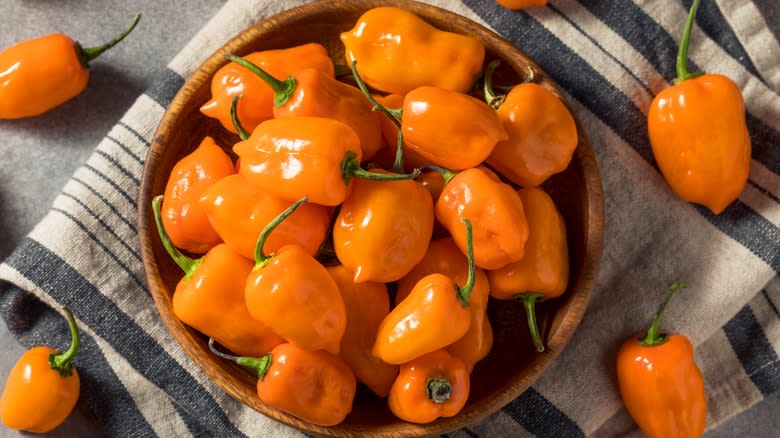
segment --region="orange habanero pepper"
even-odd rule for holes
[[[351,369],[341,358],[326,351],[308,351],[289,343],[281,344],[262,357],[238,357],[225,354],[217,350],[214,344],[214,339],[209,339],[209,348],[215,355],[252,369],[258,371],[257,394],[261,401],[306,421],[323,426],[331,426],[341,423],[351,411],[357,385],[356,379]]]
[[[64,34],[52,34],[21,42],[0,52],[0,119],[15,119],[40,115],[58,106],[80,94],[87,86],[89,79],[89,62],[93,60],[121,41],[134,29],[141,17],[140,12],[122,33],[111,41],[101,46],[90,48],[85,48]]]
[[[235,96],[243,95],[244,99],[236,111],[243,126],[251,132],[258,124],[273,117],[275,94],[273,90],[259,78],[234,62],[229,62],[215,73],[211,83],[211,100],[199,109],[204,115],[216,119],[230,132],[237,133],[231,121],[229,109],[232,100]],[[305,68],[313,68],[329,76],[334,77],[334,67],[325,48],[321,44],[310,43],[285,49],[255,52],[245,56],[247,60],[262,67],[266,71],[277,77],[286,77]]]
[[[419,175],[419,171],[401,175],[385,175],[368,172],[360,167],[362,152],[357,134],[347,125],[336,120],[319,117],[291,117],[264,121],[254,130],[249,138],[236,144],[233,150],[241,159],[239,171],[250,182],[273,196],[292,202],[304,196],[308,197],[311,202],[327,206],[334,206],[344,202],[352,177],[393,180],[414,178]]]
[[[439,273],[430,274],[419,280],[406,298],[398,304],[382,322],[377,331],[376,340],[371,353],[389,364],[402,364],[426,354],[445,347],[462,338],[468,332],[471,322],[470,297],[476,281],[476,269],[474,265],[471,241],[472,233],[472,226],[468,219],[462,219],[467,231],[469,267],[467,281],[464,286],[460,286],[449,276]]]
[[[333,243],[336,254],[342,264],[354,272],[354,281],[359,284],[365,281],[390,282],[398,280],[408,273],[424,256],[432,235],[434,216],[433,202],[428,191],[414,180],[384,181],[361,179],[354,182],[350,193],[341,206],[333,228]],[[376,169],[371,173],[388,174],[386,170]]]
[[[620,394],[628,411],[641,429],[651,438],[699,438],[703,433],[706,421],[706,398],[703,377],[693,357],[693,348],[689,340],[683,335],[658,333],[658,328],[662,312],[673,293],[687,285],[683,282],[676,282],[664,295],[653,318],[650,328],[644,336],[635,335],[622,344],[617,356],[617,371]]]
[[[160,195],[153,200],[153,207],[159,235],[164,247],[174,261],[184,272],[184,276],[177,285],[172,298],[172,305],[175,316],[189,326],[208,336],[216,339],[230,350],[243,355],[259,355],[264,354],[285,341],[264,324],[252,318],[247,307],[244,293],[246,281],[254,264],[249,260],[232,251],[226,244],[220,244],[214,247],[202,258],[194,260],[180,253],[171,243],[160,219]]]
[[[532,187],[519,190],[529,228],[529,236],[524,249],[524,256],[521,260],[487,273],[490,284],[490,295],[497,299],[513,299],[522,301],[525,307],[531,336],[537,351],[542,352],[544,347],[538,328],[535,311],[535,303],[539,300],[545,300],[558,297],[564,293],[568,285],[569,265],[566,224],[551,198],[540,188]]]
[[[517,85],[506,95],[495,96],[492,85],[492,74],[501,61],[497,60],[488,65],[485,75],[485,97],[487,102],[494,107],[508,135],[508,139],[497,144],[486,161],[508,179],[523,187],[538,186],[549,177],[566,169],[569,164],[578,143],[577,128],[573,117],[567,108],[557,96],[539,84],[528,82]]]
[[[77,370],[71,363],[79,349],[80,339],[78,327],[69,309],[64,307],[63,311],[67,319],[72,340],[68,349],[63,354],[47,346],[36,346],[26,351],[18,360],[9,373],[0,401],[0,417],[4,425],[12,429],[38,433],[48,432],[60,425],[69,415],[75,406],[80,392],[80,380]]]
[[[271,196],[264,191],[248,183],[243,175],[233,174],[219,180],[203,194],[202,198],[211,224],[224,241],[233,251],[250,260],[254,258],[257,239],[260,233],[266,225],[289,206],[289,202]],[[314,204],[307,204],[302,206],[272,232],[266,241],[263,250],[268,253],[275,252],[285,245],[294,244],[301,246],[308,254],[315,256],[326,235],[331,221],[326,207]]]
[[[486,313],[488,303],[489,291],[488,277],[483,270],[476,268],[476,278],[469,302],[469,307],[471,314],[471,322],[468,330],[464,336],[452,344],[445,347],[448,352],[463,361],[470,373],[476,363],[486,357],[492,347],[493,341],[493,331]],[[397,305],[406,298],[419,280],[428,275],[435,273],[441,273],[451,278],[457,283],[462,284],[466,282],[468,277],[468,260],[450,237],[431,242],[423,259],[405,276],[399,281],[395,299]]]
[[[266,255],[263,250],[265,241],[276,226],[287,218],[301,205],[307,201],[305,197],[292,205],[269,223],[261,233],[257,241],[255,257],[256,264],[246,281],[245,298],[250,314],[256,319],[263,322],[283,338],[301,348],[308,350],[324,349],[335,354],[339,353],[341,340],[346,329],[346,312],[343,299],[336,283],[325,268],[299,245],[286,245],[273,254]]]
[[[498,4],[509,9],[517,10],[530,8],[533,7],[545,6],[547,4],[547,0],[496,0],[497,4]]]
[[[369,10],[359,18],[352,30],[340,34],[345,47],[345,56],[348,63],[359,61],[364,72],[366,83],[378,90],[390,93],[405,94],[418,87],[428,85],[465,93],[469,88],[482,67],[485,53],[483,42],[472,37],[438,30],[413,13],[397,7],[378,7]]]
[[[742,191],[748,178],[751,159],[751,140],[746,124],[744,104],[740,90],[734,82],[723,75],[713,74],[689,73],[687,63],[687,50],[695,15],[699,1],[695,0],[691,7],[677,57],[677,78],[673,86],[665,89],[655,96],[648,113],[648,133],[654,156],[663,175],[671,188],[681,199],[706,206],[715,214],[722,212]]]
[[[384,283],[366,282],[358,284],[353,281],[353,273],[342,265],[328,267],[327,270],[338,286],[345,304],[346,312],[346,328],[341,343],[341,347],[339,355],[350,367],[355,374],[358,381],[362,382],[372,391],[380,397],[386,397],[392,384],[398,374],[398,366],[388,364],[371,355],[371,349],[375,340],[376,331],[383,319],[389,314],[390,306],[388,291]]]
[[[393,117],[389,117],[380,111],[373,111],[379,119],[383,137],[385,141],[385,148],[378,153],[374,158],[375,160],[379,159],[380,164],[391,169],[397,173],[401,173],[432,164],[432,162],[414,151],[405,144],[402,137],[399,138],[400,129],[397,125],[397,120]],[[374,100],[384,108],[402,108],[405,95],[395,94],[391,94],[386,96],[372,95]],[[400,145],[401,151],[397,150]]]
[[[523,258],[525,246],[529,232],[522,201],[518,193],[510,186],[500,181],[493,172],[481,167],[464,170],[458,173],[443,171],[446,184],[435,206],[437,219],[450,233],[461,251],[466,254],[467,239],[460,224],[460,218],[467,218],[475,224],[474,255],[476,265],[486,270],[495,270]]]
[[[206,136],[196,150],[184,157],[174,165],[165,188],[162,210],[162,222],[174,246],[194,254],[202,254],[222,241],[220,237],[209,222],[205,206],[201,199],[204,192],[216,182],[224,177],[235,173],[234,165],[228,155],[215,142],[211,137]]]
[[[275,93],[273,112],[276,118],[304,116],[331,118],[343,122],[355,131],[359,138],[364,160],[369,159],[380,150],[383,145],[381,123],[377,115],[358,89],[314,68],[308,68],[295,72],[284,80],[280,80],[248,60],[226,54],[228,59],[239,64],[261,78]]]
[[[470,390],[470,378],[465,364],[459,359],[451,355],[444,350],[436,350],[401,365],[399,376],[393,384],[388,399],[388,404],[394,415],[403,420],[414,423],[429,423],[440,417],[451,417],[457,414],[464,406],[468,398]]]

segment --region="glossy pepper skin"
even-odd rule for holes
[[[562,216],[549,196],[542,188],[530,187],[518,190],[523,206],[529,229],[529,236],[525,246],[523,259],[487,273],[490,284],[490,295],[498,300],[515,299],[523,302],[525,306],[532,338],[537,350],[541,352],[544,348],[537,326],[534,303],[558,297],[564,293],[568,285],[569,265],[566,225]]]
[[[339,357],[323,350],[313,351],[304,350],[290,343],[285,343],[276,347],[268,354],[262,357],[237,357],[224,354],[216,350],[212,339],[209,344],[212,353],[258,371],[257,393],[260,400],[274,407],[311,423],[324,426],[331,426],[341,423],[351,411],[357,384],[355,376],[347,364]]]
[[[340,35],[345,47],[345,56],[348,63],[358,60],[367,85],[388,93],[405,94],[420,86],[428,85],[459,92],[468,92],[475,77],[481,70],[485,52],[484,43],[472,37],[438,30],[413,13],[397,7],[377,7],[366,12],[357,21],[353,29]]]
[[[547,4],[547,0],[497,0],[498,4],[507,8],[515,10],[525,9],[533,7],[545,6]]]
[[[399,303],[381,323],[377,332],[372,354],[390,364],[403,364],[423,355],[448,346],[463,337],[469,329],[471,323],[470,298],[476,279],[476,269],[473,262],[473,253],[471,245],[472,224],[464,218],[463,223],[467,229],[469,270],[468,281],[461,287],[449,276],[439,273],[430,274],[419,280],[406,298]]]
[[[706,206],[715,214],[722,212],[742,191],[748,178],[751,158],[751,141],[746,122],[743,98],[737,85],[727,77],[716,74],[691,74],[687,67],[687,50],[691,29],[699,1],[693,1],[677,58],[677,78],[674,85],[659,92],[651,104],[648,114],[648,133],[654,156],[664,177],[671,188],[681,199]]]
[[[345,304],[346,314],[346,328],[342,341],[339,355],[351,368],[359,382],[363,383],[379,397],[387,397],[390,388],[398,374],[398,366],[388,364],[371,355],[371,349],[375,340],[376,331],[383,319],[390,313],[390,302],[386,284],[373,282],[355,283],[353,279],[353,273],[342,265],[327,267],[327,270],[338,286]]]
[[[476,363],[486,357],[492,347],[493,341],[493,330],[486,313],[488,303],[489,291],[488,277],[482,269],[476,269],[476,276],[469,303],[469,309],[471,313],[471,322],[465,335],[445,348],[449,353],[463,361],[470,373]],[[433,241],[429,244],[427,252],[421,261],[405,276],[399,281],[395,299],[396,306],[406,298],[419,280],[428,275],[435,273],[440,273],[450,277],[458,284],[466,284],[468,277],[468,260],[450,237]]]
[[[202,254],[222,241],[220,237],[209,222],[205,205],[201,199],[204,192],[216,182],[224,177],[235,173],[234,165],[228,155],[215,142],[212,138],[207,136],[194,151],[177,162],[172,169],[165,189],[162,210],[162,218],[163,224],[174,246],[194,254]]]
[[[394,415],[403,420],[421,424],[429,423],[440,417],[451,417],[457,414],[464,406],[468,398],[470,390],[470,379],[466,366],[462,361],[443,350],[437,350],[412,360],[402,366],[398,377],[393,384],[388,400],[388,404]]]
[[[233,174],[219,180],[204,193],[202,198],[210,223],[222,239],[233,251],[250,260],[254,258],[257,239],[260,233],[266,225],[289,206],[289,202],[279,199],[248,183],[245,177],[239,174]],[[315,204],[304,204],[274,230],[267,239],[263,250],[268,253],[272,253],[289,244],[297,244],[312,256],[316,254],[328,231],[330,217],[326,208]]]
[[[662,334],[658,332],[660,317],[671,295],[686,284],[680,282],[674,284],[667,292],[661,302],[648,332],[643,336],[636,335],[625,341],[617,354],[617,375],[621,397],[628,411],[643,431],[651,438],[697,438],[703,434],[706,421],[706,397],[703,377],[694,359],[693,348],[690,342],[685,336],[678,334]]]
[[[384,167],[389,168],[396,172],[410,171],[414,169],[429,165],[434,164],[411,149],[401,140],[402,153],[399,162],[398,155],[399,128],[397,119],[393,116],[389,117],[380,111],[374,111],[374,113],[380,121],[381,130],[384,141],[384,147],[374,156],[374,160]],[[397,94],[391,94],[386,96],[372,95],[373,99],[380,105],[387,108],[402,108],[405,96]]]
[[[37,433],[49,432],[61,424],[74,408],[80,393],[80,380],[77,370],[71,363],[78,350],[80,341],[79,331],[71,312],[65,307],[64,312],[68,322],[72,339],[70,347],[63,354],[47,346],[36,346],[26,351],[17,361],[9,373],[0,401],[0,417],[4,425],[9,428]]]
[[[276,93],[276,101],[273,108],[273,113],[275,118],[294,117],[321,117],[334,119],[343,122],[355,131],[359,138],[364,159],[370,159],[383,145],[382,131],[380,121],[369,102],[365,99],[359,89],[335,79],[332,74],[327,74],[314,68],[308,68],[297,71],[284,80],[273,76],[258,66],[246,60],[228,55],[229,58],[251,71],[269,85]]]
[[[263,250],[265,240],[275,227],[293,213],[307,198],[302,198],[270,222],[261,233],[257,241],[255,258],[256,264],[246,281],[245,298],[250,314],[256,319],[266,324],[275,332],[288,341],[305,350],[314,350],[323,349],[335,354],[339,353],[341,340],[346,329],[346,310],[338,286],[325,268],[299,245],[287,245],[270,255],[266,255]]]
[[[428,191],[414,180],[384,181],[360,179],[354,181],[349,195],[341,206],[333,228],[333,245],[340,262],[354,272],[354,281],[359,284],[366,281],[389,282],[398,280],[408,273],[424,256],[431,238],[434,220],[433,202]],[[378,173],[390,173],[383,170],[371,170]]]
[[[118,36],[108,43],[95,48],[82,48],[80,44],[63,34],[51,34],[21,42],[0,52],[0,119],[15,119],[40,115],[79,95],[87,86],[89,79],[89,62],[118,43],[132,31],[140,19],[138,13],[127,28]]]
[[[174,313],[182,322],[204,334],[217,340],[232,351],[242,355],[261,355],[285,341],[264,324],[252,318],[247,307],[244,294],[246,281],[254,265],[251,261],[234,252],[226,244],[220,244],[208,251],[204,257],[194,260],[182,254],[173,246],[159,218],[160,196],[153,201],[153,208],[160,238],[166,250],[177,265],[184,271],[184,275],[173,292],[172,305]]]
[[[498,143],[486,160],[490,165],[507,178],[521,187],[533,187],[539,185],[552,175],[565,170],[568,166],[578,143],[577,128],[573,117],[561,100],[549,90],[536,83],[523,83],[516,86],[505,96],[497,96],[492,92],[491,79],[493,70],[498,66],[499,61],[493,61],[486,70],[486,99],[492,101],[508,135],[507,139]]]
[[[230,116],[230,107],[232,99],[240,94],[242,98],[237,108],[238,117],[242,125],[250,132],[260,123],[274,117],[273,113],[275,93],[263,80],[234,62],[229,62],[215,73],[211,83],[211,99],[199,109],[204,115],[216,119],[230,132],[237,133]],[[334,68],[326,49],[316,42],[284,49],[255,52],[245,56],[247,60],[259,66],[273,76],[285,78],[305,68],[313,68],[330,77],[334,77]]]
[[[493,172],[485,168],[471,168],[458,173],[445,175],[446,185],[436,204],[436,218],[449,231],[458,246],[465,255],[467,244],[466,234],[460,222],[461,218],[468,218],[474,225],[474,255],[476,266],[488,270],[498,269],[523,258],[525,245],[529,232],[522,201],[517,192],[510,186],[501,182]]]

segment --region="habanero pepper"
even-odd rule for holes
[[[402,150],[400,154],[398,153],[399,131],[400,131],[395,119],[384,114],[380,111],[374,111],[380,122],[383,137],[385,141],[385,148],[378,153],[374,158],[376,161],[378,157],[380,162],[384,167],[391,168],[395,173],[400,173],[433,164],[430,160],[426,159],[404,144],[402,137],[401,144]],[[375,101],[383,107],[388,108],[402,108],[404,100],[404,95],[396,94],[391,94],[386,96],[372,95]]]
[[[364,71],[366,83],[378,90],[390,93],[405,94],[419,86],[432,86],[463,93],[467,92],[481,69],[485,54],[484,44],[479,40],[470,36],[442,31],[429,24],[414,13],[395,7],[379,7],[368,10],[360,17],[353,28],[339,36],[345,47],[345,57],[348,64],[359,60]]]
[[[273,196],[292,202],[306,195],[312,203],[328,206],[334,206],[343,203],[353,177],[389,180],[412,179],[419,175],[419,171],[400,175],[381,174],[368,172],[359,166],[362,155],[359,138],[352,128],[339,121],[320,117],[290,117],[265,121],[256,128],[248,139],[237,143],[233,149],[241,161],[239,172],[251,183]]]
[[[383,141],[380,121],[377,115],[358,89],[314,68],[308,68],[297,71],[284,80],[278,79],[250,61],[227,54],[227,58],[245,68],[263,80],[275,93],[273,112],[275,118],[305,116],[330,118],[341,121],[353,129],[359,138],[364,161],[369,159],[383,147]]]
[[[9,428],[37,433],[46,433],[59,426],[69,415],[77,403],[80,391],[80,380],[78,372],[72,363],[80,344],[80,333],[70,309],[64,308],[63,311],[68,322],[71,336],[71,344],[63,354],[47,346],[36,346],[26,351],[17,361],[9,373],[0,401],[0,417],[4,425]]]
[[[496,0],[497,4],[498,4],[509,9],[516,10],[525,9],[533,7],[545,6],[547,4],[547,0]]]
[[[336,283],[325,268],[299,245],[287,245],[267,256],[263,250],[265,241],[273,230],[307,200],[304,197],[292,205],[273,220],[263,229],[257,241],[255,256],[256,264],[246,281],[245,297],[249,312],[254,318],[266,324],[284,339],[305,350],[314,350],[323,349],[335,354],[339,354],[341,341],[346,327],[346,312],[343,299]]]
[[[398,366],[388,364],[371,355],[371,349],[375,340],[375,335],[381,321],[390,313],[390,302],[386,284],[373,282],[365,282],[358,284],[353,281],[353,273],[342,265],[328,267],[327,270],[338,286],[345,304],[346,314],[346,328],[341,343],[341,347],[339,355],[351,368],[359,382],[363,383],[379,397],[387,397],[390,388],[398,374]]]
[[[444,350],[436,350],[401,365],[399,376],[393,384],[388,399],[388,404],[394,415],[405,421],[422,424],[429,423],[440,417],[451,417],[459,413],[464,406],[468,398],[470,390],[470,378],[465,364],[459,359],[451,355]]]
[[[488,65],[485,75],[484,91],[486,100],[496,111],[508,135],[507,139],[498,143],[486,161],[508,179],[522,187],[538,186],[553,174],[563,171],[568,167],[578,143],[577,128],[573,117],[561,100],[549,90],[538,84],[531,82],[522,83],[512,88],[508,94],[496,96],[492,86],[492,74],[501,61],[495,60]]]
[[[473,248],[476,266],[488,270],[495,270],[522,259],[529,232],[522,201],[518,193],[510,186],[500,181],[494,173],[485,167],[469,169],[456,173],[440,169],[447,183],[435,206],[437,219],[450,233],[458,247],[465,255],[468,242],[466,234],[460,225],[460,220],[465,217],[475,224]]]
[[[486,357],[492,347],[493,341],[493,331],[486,313],[489,294],[489,285],[488,278],[484,271],[476,268],[476,277],[469,301],[469,307],[471,314],[471,322],[468,330],[464,336],[452,344],[445,347],[448,352],[463,361],[470,373],[476,363]],[[440,273],[452,278],[457,284],[464,284],[468,278],[468,260],[450,237],[430,242],[427,252],[421,261],[405,276],[399,281],[395,298],[396,305],[406,298],[419,280],[428,275],[435,273]]]
[[[563,218],[548,194],[538,187],[531,187],[518,190],[522,201],[526,218],[528,222],[529,236],[525,246],[523,259],[487,273],[490,284],[490,295],[494,298],[502,300],[511,299],[522,301],[525,307],[531,336],[537,351],[542,352],[544,347],[538,328],[535,310],[535,302],[558,297],[564,293],[568,285],[569,265],[566,226]]]
[[[172,244],[160,219],[161,196],[157,196],[153,201],[153,208],[159,236],[164,247],[176,264],[184,271],[184,275],[177,285],[172,298],[172,307],[175,315],[184,323],[209,337],[213,337],[232,351],[242,355],[261,355],[285,341],[264,324],[252,318],[247,307],[244,293],[246,281],[253,267],[252,262],[234,252],[226,244],[220,244],[214,247],[202,258],[194,260],[180,253]]]
[[[139,12],[121,34],[106,44],[97,47],[85,48],[64,34],[56,33],[24,41],[0,51],[0,119],[15,119],[40,115],[79,95],[87,86],[90,74],[89,63],[104,52],[120,42],[134,29],[141,17]]]
[[[199,109],[204,115],[216,119],[230,132],[237,133],[231,121],[229,110],[232,99],[239,94],[245,96],[236,112],[243,126],[251,132],[258,124],[273,117],[275,93],[269,86],[258,77],[234,62],[229,62],[215,73],[211,83],[211,99]],[[261,67],[272,75],[279,77],[286,77],[305,68],[313,68],[329,76],[334,77],[334,66],[325,48],[321,44],[309,43],[291,48],[255,52],[245,56],[247,60]]]
[[[377,331],[375,343],[371,354],[390,364],[403,364],[423,355],[448,346],[463,337],[469,329],[472,316],[469,306],[471,294],[476,281],[476,268],[474,264],[471,241],[472,233],[472,226],[468,219],[461,219],[467,230],[469,271],[467,282],[461,287],[449,276],[439,273],[430,274],[419,280],[406,298],[397,305],[381,323]]]
[[[751,159],[751,140],[746,124],[744,104],[740,89],[731,79],[719,74],[692,73],[688,71],[687,54],[691,31],[699,1],[695,0],[692,4],[677,56],[677,76],[674,85],[659,92],[653,100],[648,113],[648,133],[655,159],[665,179],[675,194],[684,200],[706,206],[715,214],[719,214],[740,195],[748,179]]]
[[[671,286],[662,299],[654,316],[650,328],[644,336],[635,335],[623,343],[617,355],[617,374],[620,393],[627,410],[642,430],[651,438],[697,438],[703,434],[707,416],[705,387],[702,375],[694,359],[693,348],[690,341],[683,335],[658,333],[660,319],[668,301],[676,291],[687,286],[684,282],[677,282]]]
[[[266,225],[289,206],[289,202],[274,197],[248,183],[245,177],[239,174],[233,174],[219,180],[203,194],[202,198],[210,223],[222,239],[233,251],[250,260],[254,259],[256,242],[260,233]],[[279,224],[265,241],[264,251],[268,253],[275,252],[285,245],[294,244],[301,246],[309,255],[315,255],[326,236],[330,225],[330,217],[326,207],[314,204],[305,204],[300,207],[285,221]]]
[[[433,202],[429,193],[423,186],[413,180],[385,181],[360,179],[353,182],[351,191],[342,204],[333,227],[333,243],[336,254],[341,263],[354,272],[354,281],[359,284],[366,281],[389,282],[398,280],[408,273],[424,256],[432,235],[434,216]],[[391,172],[376,168],[372,173],[387,174]]]
[[[258,372],[257,392],[259,399],[265,403],[299,418],[321,426],[333,426],[342,422],[351,411],[357,385],[356,379],[351,369],[341,358],[326,351],[308,351],[289,343],[278,345],[269,353],[261,357],[238,357],[225,354],[217,350],[214,344],[214,339],[209,339],[209,348],[215,355],[252,369]]]
[[[205,206],[201,199],[204,192],[216,182],[224,177],[235,173],[234,165],[228,155],[215,142],[211,137],[206,136],[195,150],[177,162],[172,169],[165,188],[162,209],[162,223],[174,246],[194,254],[202,254],[222,241],[220,237],[209,222]]]

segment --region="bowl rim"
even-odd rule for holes
[[[582,164],[585,183],[587,206],[584,216],[586,228],[583,256],[584,263],[576,283],[569,285],[568,293],[576,293],[562,320],[573,314],[575,318],[568,324],[562,325],[546,339],[547,350],[532,361],[528,373],[538,376],[532,383],[519,378],[467,415],[460,414],[422,425],[408,423],[411,427],[404,430],[404,436],[426,436],[446,433],[480,421],[499,410],[531,387],[549,368],[564,349],[575,332],[585,314],[599,270],[603,250],[604,218],[603,194],[600,174],[592,146],[576,115],[547,74],[524,53],[492,30],[455,12],[432,5],[411,0],[357,0],[341,1],[320,0],[285,10],[257,21],[231,38],[210,55],[185,81],[169,104],[157,127],[147,154],[137,199],[137,218],[140,248],[146,279],[155,305],[167,328],[187,355],[210,380],[238,401],[267,417],[308,433],[331,436],[351,436],[370,432],[357,428],[342,430],[337,426],[327,427],[311,424],[261,402],[252,404],[246,404],[237,382],[225,381],[221,373],[234,364],[223,364],[194,350],[192,337],[175,326],[182,324],[168,307],[164,296],[172,294],[163,282],[152,248],[157,243],[156,233],[143,231],[156,230],[152,213],[151,202],[155,194],[151,193],[153,176],[157,171],[160,155],[170,136],[165,131],[177,116],[169,110],[182,106],[203,83],[209,81],[215,72],[226,63],[223,53],[241,53],[264,32],[279,26],[305,13],[314,13],[324,5],[339,8],[369,8],[379,6],[398,6],[417,13],[424,10],[442,13],[454,22],[455,26],[481,36],[485,41],[486,47],[493,46],[500,52],[508,51],[518,54],[540,74],[541,84],[555,93],[567,107],[574,117],[580,139],[574,154]],[[370,429],[373,436],[398,436],[398,431]]]

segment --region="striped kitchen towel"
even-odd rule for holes
[[[534,59],[559,85],[593,143],[604,182],[606,229],[602,267],[586,316],[565,351],[539,382],[495,415],[449,436],[518,437],[619,436],[638,433],[620,403],[615,383],[614,354],[624,338],[643,329],[662,291],[675,280],[686,279],[690,287],[679,294],[665,316],[665,329],[685,333],[696,346],[696,358],[706,377],[710,429],[780,389],[780,278],[780,9],[775,0],[705,0],[700,7],[689,56],[696,69],[729,75],[743,91],[753,148],[750,178],[740,198],[719,215],[679,200],[668,189],[654,162],[646,134],[646,112],[654,94],[673,81],[676,50],[690,0],[551,0],[547,6],[516,13],[499,7],[493,0],[439,0],[430,2],[452,10],[494,29]],[[78,407],[94,420],[95,431],[114,436],[296,436],[300,434],[241,405],[208,380],[181,350],[160,319],[147,289],[138,246],[135,202],[143,165],[153,133],[168,103],[189,74],[214,50],[256,20],[302,3],[298,1],[230,0],[172,61],[157,86],[142,94],[63,189],[46,217],[0,267],[0,307],[11,331],[24,344],[67,344],[68,333],[57,309],[66,305],[75,311],[85,337],[77,362],[84,384]]]

